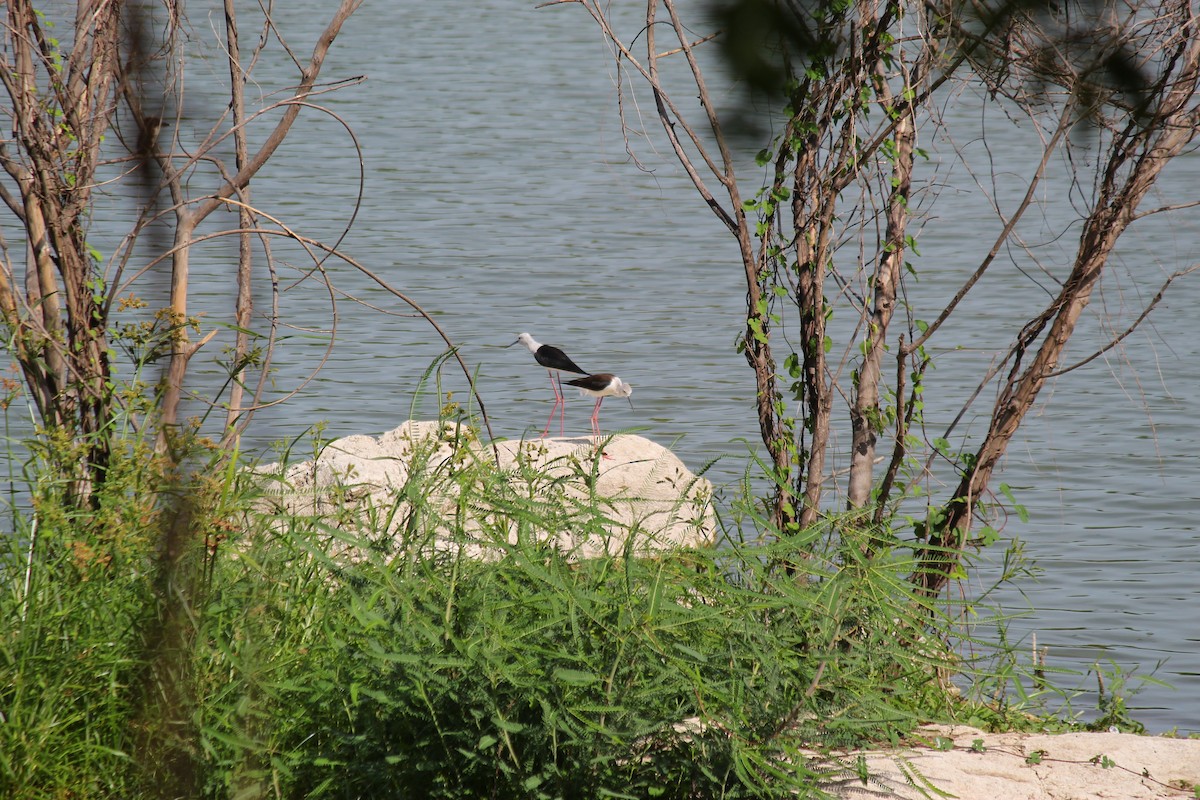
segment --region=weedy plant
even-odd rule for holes
[[[427,487],[449,478],[460,484],[459,507],[495,524],[457,528],[458,542],[446,540],[447,521],[464,518],[423,493],[397,492],[400,538],[353,535],[312,518],[276,517],[226,564],[206,620],[222,633],[204,639],[254,644],[219,648],[221,708],[246,708],[250,716],[225,715],[206,736],[228,791],[315,797],[620,797],[767,796],[814,789],[819,772],[810,750],[900,735],[946,698],[938,672],[950,662],[938,639],[925,637],[926,609],[915,609],[897,564],[878,558],[849,563],[843,555],[802,575],[774,568],[813,542],[742,545],[643,559],[620,554],[582,560],[544,543],[543,535],[565,521],[582,527],[611,525],[602,504],[582,505],[547,520],[547,507],[483,456],[439,476],[414,468],[408,483]],[[470,557],[465,538],[488,540],[497,558]]]
[[[192,478],[184,485],[151,443],[136,437],[114,440],[104,482],[96,486],[83,506],[70,475],[58,466],[87,449],[87,445],[53,431],[41,431],[20,449],[8,448],[9,476],[23,474],[15,459],[24,458],[25,487],[11,484],[6,515],[12,524],[0,538],[0,617],[7,622],[0,640],[0,795],[18,797],[138,796],[144,783],[141,769],[175,746],[189,724],[190,710],[180,694],[189,684],[188,655],[179,644],[190,641],[186,621],[179,618],[182,600],[192,604],[193,586],[184,594],[175,573],[207,574],[205,533],[192,548],[167,549],[177,537],[166,533],[179,528],[181,537],[218,529],[199,509],[220,510],[221,478]],[[182,496],[193,511],[185,530],[179,524]]]
[[[269,475],[217,457],[188,476],[168,470],[134,440],[123,446],[93,512],[67,514],[69,492],[33,480],[29,503],[11,508],[14,530],[4,541],[1,613],[11,622],[0,643],[0,795],[16,797],[406,798],[745,797],[820,796],[820,778],[839,766],[830,749],[896,740],[922,721],[967,715],[948,680],[960,668],[950,619],[912,591],[903,550],[845,517],[799,536],[743,539],[730,530],[722,547],[635,558],[632,548],[590,559],[547,541],[563,528],[601,533],[615,524],[603,497],[549,503],[529,488],[527,466],[500,471],[485,448],[461,448],[451,459],[433,459],[434,440],[413,451],[405,482],[380,504],[334,503],[324,515],[285,512]],[[32,451],[31,476],[42,448],[68,446],[45,436]],[[599,463],[579,465],[584,480]]]

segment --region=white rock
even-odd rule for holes
[[[356,527],[360,533],[377,521],[400,547],[409,534],[413,508],[405,492],[411,478],[436,512],[420,518],[441,517],[440,530],[423,532],[424,540],[441,550],[464,537],[452,533],[457,527],[469,539],[468,552],[474,556],[499,555],[503,544],[529,533],[580,559],[607,553],[644,555],[678,548],[711,546],[716,538],[711,483],[691,473],[672,452],[640,436],[619,435],[607,440],[601,457],[590,437],[480,443],[472,430],[448,423],[410,421],[378,437],[355,435],[328,443],[315,460],[283,468],[276,464],[258,469],[258,474],[281,475],[281,484],[271,493],[278,510],[286,514],[314,514],[329,518],[335,525]],[[521,522],[532,516],[520,513],[520,504],[541,503],[546,516],[559,525],[554,531],[525,531]],[[480,490],[483,481],[494,480],[503,475],[508,493]],[[512,506],[493,502],[506,497],[517,505],[515,514]],[[459,508],[464,496],[472,507]],[[474,487],[463,496],[463,483]]]

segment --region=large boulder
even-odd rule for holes
[[[711,482],[690,472],[672,452],[645,438],[622,434],[604,440],[601,453],[591,438],[576,438],[480,442],[472,429],[453,423],[410,421],[378,437],[356,435],[328,442],[315,459],[298,464],[261,467],[257,473],[276,478],[275,488],[267,492],[265,506],[282,515],[318,516],[334,527],[364,532],[368,527],[406,548],[416,544],[444,549],[465,549],[478,558],[498,555],[506,544],[528,536],[582,559],[607,554],[647,555],[682,548],[710,546],[716,537]]]

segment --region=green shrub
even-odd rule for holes
[[[27,798],[208,796],[213,798],[598,797],[763,797],[811,795],[822,768],[812,757],[833,748],[898,738],[919,722],[953,710],[943,677],[953,666],[940,616],[915,602],[901,558],[874,538],[866,548],[846,521],[829,521],[840,528],[766,544],[737,543],[650,559],[613,556],[583,560],[539,542],[534,533],[567,524],[598,530],[610,524],[601,499],[571,509],[543,502],[485,462],[456,459],[435,470],[419,457],[393,504],[378,508],[338,507],[328,519],[263,512],[269,480],[218,460],[186,479],[154,473],[153,462],[130,445],[128,477],[109,481],[96,513],[66,512],[67,495],[35,487],[33,508],[13,514],[22,527],[7,538],[0,612],[13,621],[0,644],[0,795]],[[445,532],[492,537],[497,558],[472,559]],[[430,487],[455,479],[463,490],[454,510],[429,500]],[[380,535],[388,518],[405,534]],[[492,523],[454,525],[468,514]]]
[[[23,508],[12,509],[12,529],[0,537],[0,619],[5,620],[0,647],[0,795],[27,798],[54,797],[133,796],[131,725],[136,715],[136,685],[142,670],[147,617],[154,609],[153,499],[159,486],[148,486],[153,471],[135,447],[114,454],[110,481],[95,494],[87,508],[74,508],[69,500],[70,487],[52,479],[34,479],[29,493],[20,499]],[[32,449],[34,474],[42,462],[39,449],[66,446],[47,435]],[[49,468],[42,475],[61,474]]]
[[[475,561],[454,546],[429,547],[434,530],[445,531],[441,510],[404,491],[407,539],[387,542],[310,519],[281,517],[220,568],[205,622],[221,668],[211,682],[226,713],[208,720],[206,747],[224,778],[214,794],[270,786],[287,797],[648,797],[773,796],[810,788],[815,777],[800,749],[892,737],[916,724],[916,708],[944,695],[936,679],[945,657],[936,644],[918,645],[918,632],[928,620],[900,579],[901,566],[880,557],[803,576],[770,565],[797,561],[807,542],[683,552],[657,560],[608,557],[580,561],[524,536],[511,545],[498,525],[494,545],[504,557]],[[480,481],[459,464],[460,484],[476,493],[458,501],[479,513],[502,508],[525,531],[543,529],[546,508],[500,480]],[[603,525],[603,509],[591,508],[592,520],[572,514],[575,525]],[[435,476],[413,473],[410,483],[433,486]]]

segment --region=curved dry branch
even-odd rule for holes
[[[341,231],[330,246],[331,250],[326,252],[317,266],[325,260],[333,256],[333,251],[337,250],[349,234],[362,208],[365,192],[365,161],[361,143],[353,129],[345,119],[326,107],[304,101],[290,99],[275,105],[295,104],[310,108],[333,118],[344,128],[354,147],[357,157],[359,174],[357,192],[352,204],[352,211]],[[287,288],[294,286],[306,279],[311,273],[305,273],[294,283]]]
[[[740,208],[739,193],[734,174],[732,157],[708,89],[707,83],[695,57],[694,46],[690,41],[675,7],[674,0],[662,0],[668,11],[673,29],[684,53],[695,84],[700,93],[698,97],[710,128],[715,138],[721,158],[721,168],[718,172],[715,164],[709,164],[730,195],[734,208]],[[661,55],[654,55],[653,59],[656,64]]]
[[[239,201],[229,198],[226,202],[236,208],[247,208],[254,216],[264,218],[280,226],[279,230],[257,227],[247,229],[237,228],[205,234],[191,239],[187,244],[178,247],[191,247],[208,241],[231,236],[254,235],[262,237],[278,236],[295,241],[303,247],[311,260],[315,262],[323,261],[313,249],[321,250],[327,254],[334,251],[321,243],[295,233],[280,221],[258,209],[251,209]],[[329,295],[333,318],[331,327],[325,330],[329,335],[329,340],[319,361],[307,377],[281,398],[261,405],[267,407],[279,404],[293,397],[313,380],[330,358],[335,343],[338,324],[336,293],[331,280],[319,263],[315,268],[322,276],[322,283]],[[187,344],[186,356],[188,360],[211,339],[210,335],[193,344]],[[150,269],[173,255],[176,248],[172,248],[147,264],[145,270]],[[272,321],[272,331],[276,329],[278,317],[276,304],[276,314]],[[270,364],[265,364],[261,372],[265,374]],[[347,258],[339,253],[339,258]],[[273,279],[273,287],[278,281]]]
[[[688,140],[711,173],[725,185],[726,181],[722,177],[723,171],[709,155],[701,139],[660,84],[657,73],[657,54],[654,44],[654,26],[648,22],[653,19],[653,0],[648,3],[647,50],[650,55],[647,65],[642,64],[611,26],[605,14],[593,0],[570,0],[584,7],[623,59],[632,66],[651,88],[654,94],[660,118],[677,158],[700,195],[722,222],[736,234],[737,226],[732,214],[720,205],[700,174],[675,130],[676,125],[682,129]]]
[[[480,413],[490,438],[495,439],[486,405],[476,385],[472,374],[460,353],[460,349],[436,320],[419,304],[403,292],[393,287],[386,281],[352,257],[324,243],[291,231],[284,223],[259,209],[254,209],[255,214],[279,226],[279,230],[259,227],[249,231],[234,229],[214,232],[198,236],[192,241],[193,245],[220,238],[245,233],[286,238],[295,241],[310,252],[310,258],[315,262],[319,259],[311,250],[321,251],[354,268],[407,305],[431,326],[453,354],[460,367],[474,397],[480,408]],[[144,268],[149,269],[173,255],[171,250],[160,255]],[[308,384],[315,376],[320,366],[300,385],[291,394]],[[223,201],[232,206],[240,205],[237,200],[230,198]],[[332,340],[322,360],[323,366],[332,346]],[[332,296],[333,290],[331,282],[326,281]],[[274,405],[282,401],[271,401],[268,405]],[[323,276],[325,270],[318,268]]]
[[[367,79],[362,74],[322,84],[315,85],[303,96],[293,95],[265,106],[218,135],[203,142],[193,155],[158,154],[167,170],[175,176],[181,176],[201,161],[218,161],[211,153],[224,141],[262,117],[287,106],[306,107],[317,109],[332,114],[327,108],[307,101],[311,98],[363,83]],[[230,188],[238,183],[239,177],[244,170],[240,170],[225,181],[225,188],[230,190],[230,197],[238,190]],[[205,207],[193,211],[198,222],[211,213],[211,209],[200,213]],[[211,203],[222,194],[218,192],[204,198]],[[176,201],[178,206],[184,204],[182,198]]]
[[[333,41],[350,15],[361,6],[363,0],[341,0],[337,9],[319,37],[307,64],[301,71],[302,79],[293,96],[282,105],[287,105],[287,110],[260,147],[232,179],[208,201],[193,212],[197,224],[218,208],[240,188],[244,188],[268,161],[286,137],[299,114],[300,106],[297,101],[302,101],[310,97],[316,86],[316,81]]]

